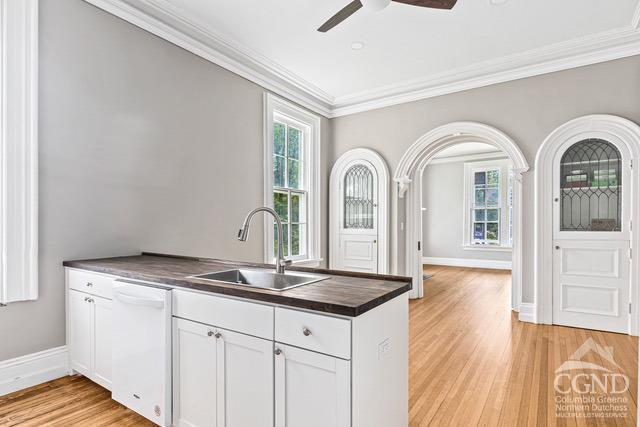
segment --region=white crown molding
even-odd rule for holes
[[[325,116],[329,116],[333,97],[270,60],[236,43],[223,39],[220,35],[205,29],[179,16],[167,3],[147,0],[84,0],[89,3],[201,57],[249,80],[302,106]]]
[[[377,88],[345,96],[335,97],[286,69],[273,61],[222,35],[201,27],[180,16],[180,11],[165,0],[84,0],[98,7],[255,83],[306,108],[330,118],[342,116],[510,81],[627,57],[640,54],[640,2],[630,24],[624,27],[550,45],[470,65],[434,75]]]
[[[362,92],[347,96],[335,98],[332,108],[332,117],[337,117],[462,91],[573,68],[622,58],[640,54],[640,30],[628,27],[555,44],[455,69],[436,75]]]

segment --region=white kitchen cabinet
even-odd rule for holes
[[[93,343],[92,347],[93,351],[93,365],[92,374],[99,383],[106,387],[110,388],[112,376],[112,301],[101,297],[91,297],[93,309],[93,326],[92,331]]]
[[[179,426],[215,426],[236,427],[267,426],[273,424],[273,341],[263,339],[174,317],[173,383],[174,399],[174,423]]]
[[[282,344],[276,342],[275,371],[275,427],[322,427],[326,426],[347,427],[351,425],[351,397],[350,388],[351,384],[350,361]]]
[[[111,300],[75,290],[69,290],[68,315],[69,322],[68,327],[68,336],[70,359],[70,365],[72,369],[86,376],[107,389],[111,389],[111,367],[112,363],[111,346],[112,335],[111,326]]]
[[[92,308],[88,294],[72,290],[69,291],[68,310],[69,327],[68,340],[71,368],[81,374],[89,377],[91,370],[91,345],[92,327],[91,329]]]
[[[198,323],[177,318],[173,318],[173,418],[175,426],[215,426],[217,421],[216,400],[217,353],[214,328]]]

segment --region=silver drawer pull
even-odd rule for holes
[[[214,334],[214,332],[210,330],[207,332],[207,336],[212,337]]]
[[[311,335],[311,331],[307,328],[306,327],[302,329],[304,330],[302,331],[304,336],[308,336]]]
[[[277,348],[274,350],[274,354],[276,355],[280,355],[282,352],[283,351],[279,348]]]
[[[222,335],[220,332],[216,332],[215,334],[215,338],[218,339],[219,339],[223,336]]]
[[[89,282],[87,282],[86,285],[88,287],[93,287],[93,283]]]

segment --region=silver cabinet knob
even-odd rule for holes
[[[218,339],[219,339],[223,336],[222,335],[220,332],[216,332],[215,334],[215,338]]]
[[[214,332],[210,330],[207,332],[207,336],[212,337],[214,334]]]
[[[557,250],[561,249],[560,248],[560,246],[556,245],[555,248]]]
[[[84,301],[87,302],[89,302],[89,298],[88,297],[84,297]]]
[[[308,336],[311,335],[311,331],[307,328],[306,327],[302,329],[304,330],[302,331],[304,336]]]
[[[282,352],[282,350],[278,348],[277,347],[274,351],[275,356],[276,355],[280,355]]]
[[[86,285],[88,287],[93,287],[93,283],[89,282],[87,282]]]

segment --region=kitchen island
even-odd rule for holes
[[[221,426],[398,426],[407,424],[408,366],[408,292],[411,286],[411,278],[305,268],[289,268],[290,274],[322,275],[322,280],[280,291],[194,277],[201,274],[221,272],[239,268],[254,271],[270,271],[274,266],[220,260],[144,253],[140,255],[65,262],[67,281],[67,329],[71,368],[112,391],[115,399],[160,425]]]

